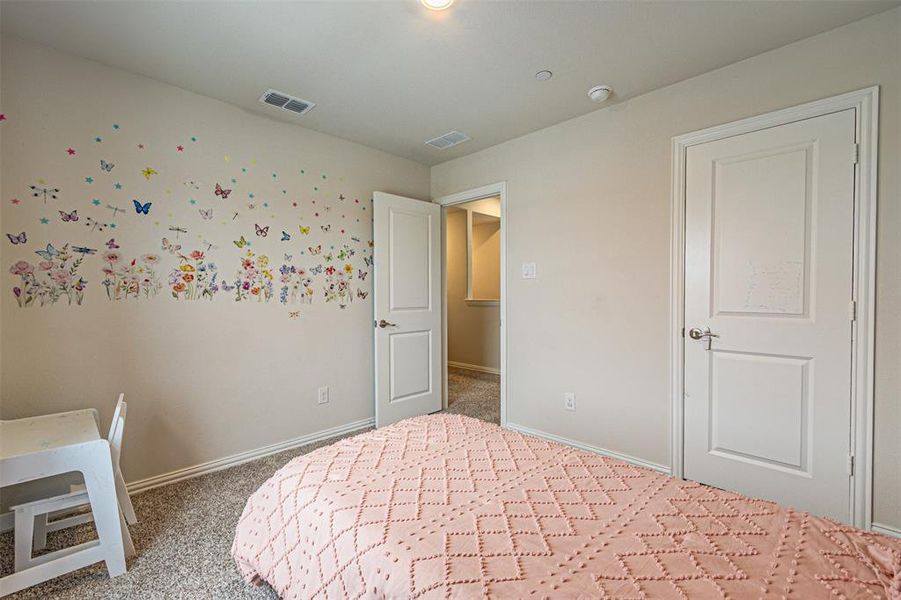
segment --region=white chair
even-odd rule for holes
[[[43,550],[46,546],[47,533],[94,521],[89,497],[84,485],[70,486],[70,493],[18,505],[10,508],[15,514],[15,572],[47,562],[44,557],[32,557],[33,550]],[[127,410],[124,394],[120,393],[108,435],[116,491],[119,507],[126,556],[133,556],[135,551],[127,525],[137,523],[137,518],[125,485],[119,464],[121,454]]]

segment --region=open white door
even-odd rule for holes
[[[380,192],[374,192],[374,322],[375,406],[376,426],[381,427],[406,418],[438,411],[442,408],[441,364],[442,328],[440,205]]]

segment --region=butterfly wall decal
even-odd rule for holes
[[[292,236],[283,230],[282,233],[281,241],[290,241]]]
[[[35,253],[45,260],[49,261],[54,259],[55,257],[59,255],[59,252],[52,244],[48,243],[45,250],[36,250]]]
[[[100,159],[100,167],[102,171],[109,172],[114,168],[115,164],[105,161],[107,160]]]
[[[137,214],[141,214],[148,215],[153,202],[148,202],[143,204],[136,199],[133,199],[133,203],[135,210]]]
[[[244,237],[243,235],[242,235],[239,240],[233,241],[234,244],[239,248],[243,248],[248,245],[248,243]]]
[[[7,233],[6,235],[11,243],[15,245],[27,243],[27,238],[26,233],[24,231],[17,235]]]
[[[322,231],[325,232],[329,232],[331,229],[331,224],[327,225],[320,225]]]
[[[333,261],[333,257],[332,253],[329,253],[323,256],[324,260],[328,262],[332,262]]]
[[[145,178],[145,179],[149,181],[153,175],[155,175],[159,173],[154,169],[153,168],[149,166],[142,170],[142,174]]]
[[[162,249],[174,254],[181,250],[182,246],[177,244],[172,244],[165,236],[162,240]]]
[[[320,255],[322,250],[322,248],[321,244],[315,247],[308,247],[308,249],[311,255]]]
[[[73,246],[72,249],[73,252],[83,255],[92,255],[96,253],[97,249],[79,246]]]
[[[292,262],[293,260],[293,255],[285,254],[284,255],[284,261],[287,262]]]
[[[216,183],[215,186],[214,194],[222,198],[223,199],[227,199],[229,195],[232,191],[232,189],[223,189],[219,183]]]
[[[257,224],[255,224],[255,232],[257,236],[263,237],[267,237],[269,232],[270,226],[266,226],[265,228],[261,227]]]
[[[289,313],[289,318],[294,319],[298,318],[300,315],[300,311],[292,311],[290,312]]]
[[[198,209],[201,216],[204,220],[211,220],[213,217],[213,210],[214,209],[211,208],[207,209]]]
[[[361,281],[365,281],[366,277],[367,277],[368,273],[367,271],[363,271],[358,269],[358,277]]]
[[[323,265],[320,264],[310,269],[310,273],[313,275],[318,275],[322,273],[323,271]]]
[[[299,229],[300,233],[304,235],[309,235],[311,228],[308,226],[299,225]]]
[[[363,259],[366,266],[370,266],[371,267],[373,263],[373,258],[371,257],[364,257]]]
[[[363,290],[358,288],[356,293],[357,297],[365,300],[368,296],[369,292]]]
[[[114,238],[109,239],[105,244],[109,250],[119,249],[120,248],[119,244],[117,244]]]
[[[76,222],[80,219],[77,214],[77,210],[74,210],[69,213],[61,210],[57,212],[59,212],[61,220],[64,222]]]

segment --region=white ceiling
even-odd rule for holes
[[[599,108],[585,96],[590,86],[610,82],[617,92],[606,106],[897,6],[897,0],[603,2],[458,0],[448,12],[427,12],[417,0],[292,2],[191,2],[65,0],[5,0],[0,5],[3,34],[11,34],[172,84],[264,114],[431,165],[461,156]],[[318,103],[307,116],[297,117],[257,102],[262,92],[269,87]],[[453,129],[467,133],[473,140],[442,152],[425,145],[424,141]],[[548,83],[534,80],[535,71],[550,68],[555,75]]]

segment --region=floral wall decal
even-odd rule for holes
[[[256,255],[252,250],[247,250],[241,261],[241,266],[236,275],[236,301],[255,299],[260,302],[267,302],[271,299],[273,292],[273,274],[269,267],[269,258],[265,255]]]
[[[35,266],[30,261],[20,260],[13,264],[9,270],[11,274],[19,278],[19,284],[12,287],[13,294],[19,307],[26,307],[51,305],[65,299],[69,305],[82,305],[87,282],[78,272],[85,258],[83,254],[76,258],[68,243],[58,250],[48,243],[46,250],[37,251],[42,260]]]
[[[279,268],[279,281],[282,285],[279,295],[279,301],[283,304],[312,304],[315,292],[313,286],[313,277],[303,268],[290,263],[290,257],[286,256],[286,262]]]
[[[162,287],[157,272],[157,268],[161,258],[159,254],[150,253],[129,261],[123,259],[121,253],[115,250],[109,250],[103,254],[102,258],[106,265],[102,270],[105,276],[101,283],[106,289],[108,300],[121,300],[131,298],[150,298],[155,297]]]
[[[178,300],[198,300],[202,299],[211,300],[220,288],[218,281],[218,271],[215,263],[207,261],[205,253],[199,250],[193,250],[189,255],[177,254],[180,260],[180,264],[171,270],[168,279],[171,296]]]

